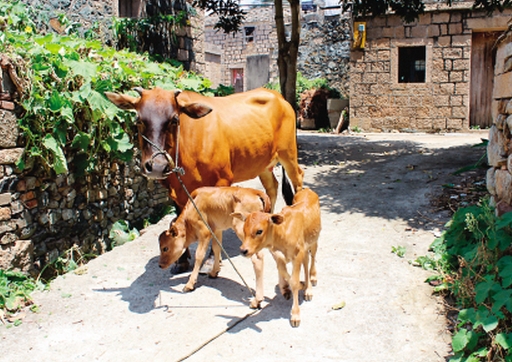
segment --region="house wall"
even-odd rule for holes
[[[487,173],[487,186],[488,190],[491,195],[491,203],[496,206],[496,211],[498,215],[512,211],[512,93],[512,18],[509,22],[508,31],[503,34],[498,40],[497,47],[495,73],[495,79],[493,91],[493,124],[490,129],[489,134],[489,141],[487,150],[488,162],[490,167]]]
[[[398,16],[392,15],[369,19],[357,19],[357,21],[366,21],[366,43],[363,49],[353,49],[351,55],[350,82],[350,121],[352,127],[356,126],[366,131],[424,131],[428,132],[453,131],[461,131],[469,129],[471,50],[472,32],[477,31],[504,30],[512,13],[511,9],[488,18],[485,13],[466,9],[430,11],[420,16],[418,20],[410,24],[404,24]],[[424,83],[398,83],[398,55],[399,47],[424,46],[426,50],[426,74]]]

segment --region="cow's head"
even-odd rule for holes
[[[186,239],[186,231],[185,226],[180,224],[173,221],[170,225],[169,229],[161,233],[159,237],[160,255],[159,261],[158,263],[160,268],[165,269],[178,260],[181,255],[183,254],[186,249],[185,245]]]
[[[284,219],[281,214],[272,214],[261,212],[255,212],[247,214],[236,212],[231,214],[232,217],[244,221],[243,232],[244,230],[244,235],[240,249],[242,256],[250,257],[264,248],[271,246],[271,229],[274,225],[278,225],[282,223]]]
[[[205,116],[212,111],[210,107],[201,103],[189,102],[179,99],[180,90],[169,91],[157,87],[148,91],[139,87],[134,89],[141,97],[135,97],[123,94],[104,92],[108,99],[118,107],[125,110],[135,110],[137,114],[137,120],[140,148],[142,153],[141,166],[143,175],[149,178],[158,179],[164,179],[173,171],[166,152],[176,143],[177,133],[177,124],[183,119],[182,115],[197,119]]]

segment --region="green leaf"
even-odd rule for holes
[[[502,333],[498,333],[495,338],[495,342],[503,348],[507,350],[512,346],[512,333],[506,333],[508,334]]]
[[[89,147],[91,140],[92,136],[88,134],[83,132],[78,132],[75,136],[72,142],[72,146],[80,148],[82,150],[86,151]]]
[[[59,92],[58,92],[54,90],[49,100],[48,104],[51,111],[56,112],[60,110],[64,104],[64,101]]]
[[[505,288],[509,287],[512,283],[512,256],[508,255],[507,255],[498,260],[497,264],[498,270],[498,274],[502,279],[502,286]]]
[[[41,143],[53,154],[54,158],[54,162],[53,166],[56,173],[59,174],[65,173],[68,171],[67,166],[67,162],[62,149],[58,144],[54,137],[48,134],[45,137]]]
[[[483,282],[478,283],[475,287],[475,291],[476,295],[475,297],[475,301],[479,304],[483,303],[489,296],[490,291],[494,288],[497,283],[494,280],[494,275],[486,275]]]
[[[97,74],[97,68],[98,68],[96,64],[83,61],[79,61],[64,59],[64,63],[71,69],[74,74],[83,76],[87,80],[94,78]]]
[[[482,326],[484,330],[488,333],[493,330],[498,326],[498,321],[497,317],[491,314],[487,318],[482,321]]]
[[[466,346],[469,342],[470,338],[468,335],[468,330],[463,328],[462,328],[453,336],[452,341],[452,347],[454,352],[456,353],[462,351]]]

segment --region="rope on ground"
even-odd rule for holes
[[[217,334],[200,345],[192,351],[185,356],[177,360],[176,362],[181,362],[191,357],[205,347],[210,343],[214,341],[230,330],[232,329],[240,323],[256,313],[262,310],[263,309],[256,309],[239,319],[234,323],[223,330]]]

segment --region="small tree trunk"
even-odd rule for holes
[[[275,15],[278,43],[278,59],[279,77],[281,92],[284,97],[292,106],[295,110],[297,109],[296,92],[297,66],[298,49],[300,41],[300,22],[299,18],[300,10],[300,0],[288,0],[291,8],[291,33],[290,40],[286,40],[286,35],[283,11],[283,4],[282,0],[275,0]]]

